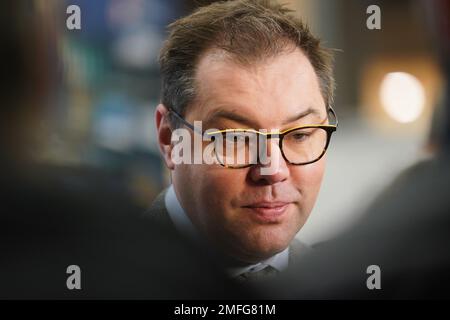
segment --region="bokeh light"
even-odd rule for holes
[[[423,111],[425,103],[425,91],[421,82],[414,76],[405,72],[392,72],[387,74],[386,74],[381,83],[380,90],[380,97],[383,107],[389,116],[400,123],[407,123],[415,121],[419,118]]]

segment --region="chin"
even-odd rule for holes
[[[295,233],[291,236],[289,236],[290,232],[278,227],[270,226],[266,226],[258,229],[267,229],[265,230],[258,230],[248,235],[250,236],[246,238],[241,245],[241,246],[249,256],[254,256],[258,260],[263,260],[269,258],[274,255],[286,249],[294,237]],[[268,230],[270,229],[278,229],[276,230]]]

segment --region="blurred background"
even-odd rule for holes
[[[328,153],[328,167],[319,198],[310,219],[297,236],[310,244],[326,240],[354,223],[379,192],[392,181],[400,171],[419,160],[433,155],[439,148],[443,134],[443,78],[435,48],[437,40],[429,35],[429,2],[414,0],[385,1],[345,0],[282,0],[310,25],[313,32],[322,39],[326,46],[336,49],[335,72],[337,87],[334,107],[339,117],[339,130],[333,137]],[[113,190],[126,190],[138,206],[146,209],[160,191],[168,184],[168,174],[161,160],[155,139],[154,110],[158,103],[160,89],[157,56],[165,37],[167,24],[211,1],[166,0],[27,0],[26,6],[44,17],[43,22],[36,27],[44,34],[52,34],[56,51],[43,52],[51,62],[51,81],[54,85],[48,105],[39,116],[39,146],[31,156],[40,162],[64,168],[70,183],[76,184],[78,177],[106,170],[114,177],[109,183]],[[71,15],[65,12],[69,5],[77,5],[81,10],[81,30],[68,30],[65,21]],[[381,29],[368,29],[366,23],[371,14],[366,12],[369,5],[378,5],[381,10]]]

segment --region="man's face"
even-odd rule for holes
[[[176,193],[183,207],[195,225],[219,248],[232,257],[244,262],[256,262],[269,257],[285,249],[306,221],[314,205],[324,172],[325,158],[311,164],[298,166],[289,164],[282,158],[277,139],[271,139],[270,149],[273,170],[264,176],[259,165],[246,168],[234,169],[225,168],[219,165],[194,165],[184,164],[175,166],[172,177]],[[198,97],[186,112],[186,120],[191,123],[200,119],[204,130],[211,128],[224,129],[230,128],[277,129],[282,130],[301,125],[322,123],[327,116],[326,109],[315,72],[308,59],[300,50],[296,49],[279,55],[250,67],[244,67],[235,63],[219,52],[209,52],[200,59],[197,72]],[[309,109],[314,111],[300,118],[296,117]]]

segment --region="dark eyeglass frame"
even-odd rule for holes
[[[192,130],[202,135],[206,133],[207,135],[222,134],[225,139],[225,134],[231,132],[251,132],[256,133],[265,137],[266,139],[279,138],[279,148],[284,159],[288,163],[294,165],[305,165],[313,163],[319,161],[325,154],[331,140],[332,133],[336,131],[338,126],[338,119],[336,114],[334,110],[331,106],[328,106],[328,112],[333,115],[335,121],[335,125],[316,125],[312,124],[293,127],[280,132],[274,133],[268,133],[262,132],[252,129],[229,129],[221,130],[210,132],[203,132],[196,130],[195,126],[190,123],[186,120],[177,112],[171,108],[168,108],[168,111],[176,116],[176,118],[182,122],[186,126]],[[311,161],[299,163],[290,162],[285,155],[282,144],[285,136],[293,131],[301,129],[307,129],[309,128],[319,128],[325,130],[327,133],[327,138],[325,146],[322,152],[319,157]],[[256,164],[249,164],[241,166],[229,166],[225,165],[218,159],[221,166],[228,168],[236,169],[245,168],[255,165]]]

